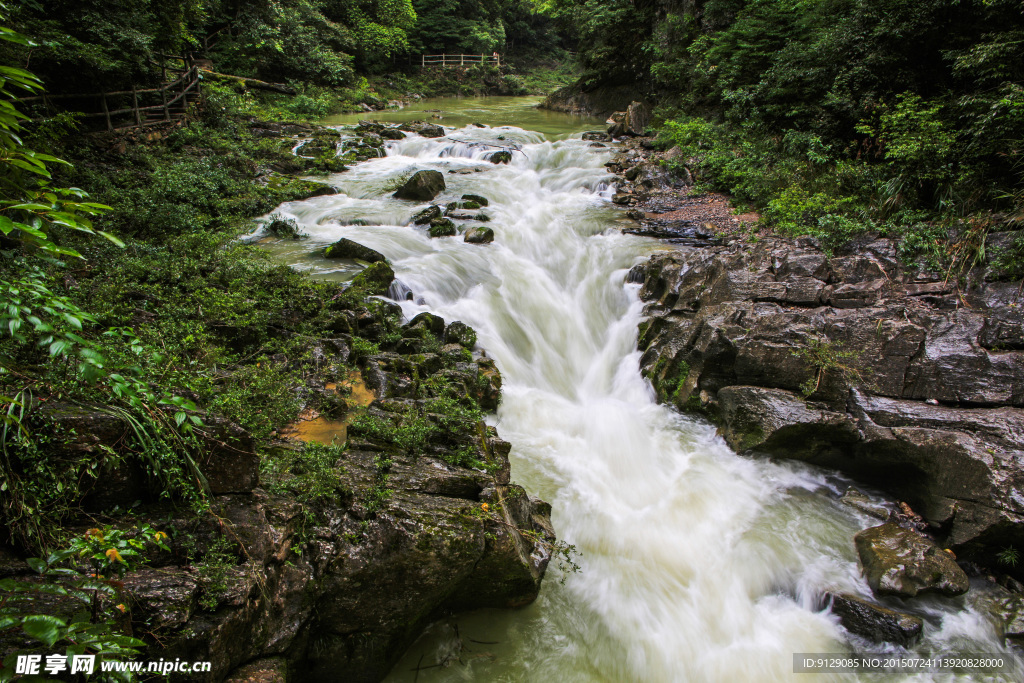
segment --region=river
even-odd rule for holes
[[[835,474],[796,463],[736,456],[707,424],[656,404],[649,384],[640,376],[635,342],[642,311],[635,286],[624,283],[627,270],[664,246],[651,239],[622,235],[623,211],[610,203],[612,178],[604,167],[614,149],[592,147],[578,135],[602,122],[536,110],[530,97],[426,101],[410,109],[372,114],[375,119],[396,121],[441,116],[433,122],[453,128],[444,139],[414,137],[388,143],[387,157],[366,162],[330,179],[342,193],[283,205],[276,212],[296,219],[311,238],[300,243],[275,242],[265,245],[279,258],[318,277],[346,279],[359,267],[309,255],[315,249],[345,236],[385,253],[415,298],[401,303],[407,317],[426,310],[474,326],[485,353],[495,358],[504,378],[504,399],[493,423],[512,445],[512,479],[553,504],[553,522],[560,538],[578,547],[580,572],[565,572],[552,564],[537,602],[519,611],[484,610],[434,624],[392,671],[388,681],[551,681],[608,682],[833,680],[825,676],[793,673],[793,653],[849,653],[848,637],[833,616],[817,609],[823,591],[833,589],[871,596],[858,568],[852,536],[878,522],[837,501],[850,482]],[[399,179],[418,169],[440,169],[449,185],[438,202],[470,193],[487,196],[495,242],[485,246],[466,244],[459,238],[429,239],[425,230],[405,225],[422,206],[389,197]],[[925,618],[925,638],[914,650],[921,653],[1006,652],[973,591],[957,599],[920,598],[899,607]],[[491,145],[514,142],[522,146],[508,166],[484,162]],[[344,126],[371,115],[351,115],[326,121]],[[920,674],[911,680],[945,680],[953,674]],[[875,645],[871,651],[903,652]]]

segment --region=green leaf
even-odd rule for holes
[[[58,618],[47,615],[32,615],[24,618],[22,625],[23,631],[31,637],[42,642],[46,647],[51,647],[61,636],[61,629],[66,627],[65,622]]]
[[[26,562],[32,570],[40,574],[46,573],[47,565],[43,560],[39,558],[27,558]]]

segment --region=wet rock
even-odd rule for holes
[[[454,321],[444,330],[443,341],[447,344],[455,343],[467,349],[472,349],[476,345],[477,337],[475,330],[461,321]]]
[[[877,595],[892,595],[906,598],[928,593],[936,593],[949,596],[961,595],[969,589],[969,579],[952,556],[921,535],[890,523],[860,531],[855,537],[856,548],[869,585]]]
[[[393,196],[399,199],[405,199],[417,201],[429,201],[446,188],[443,176],[440,172],[433,170],[422,170],[415,173]]]
[[[141,613],[133,614],[134,618],[145,620],[155,629],[174,629],[185,625],[197,610],[200,588],[196,579],[185,571],[172,568],[143,568],[126,575],[123,584],[125,590],[142,609]]]
[[[589,131],[582,134],[582,139],[586,141],[594,141],[601,142],[606,141],[610,138],[603,132],[599,131]]]
[[[465,194],[460,198],[464,201],[469,202],[473,202],[477,203],[480,207],[485,207],[489,205],[489,200],[482,196],[474,194]]]
[[[840,502],[873,517],[882,520],[888,520],[894,511],[893,507],[881,502],[877,502],[857,489],[849,487],[840,498]]]
[[[717,420],[733,448],[806,461],[843,472],[908,503],[945,536],[943,540],[962,558],[993,562],[1001,547],[1024,545],[1024,464],[1024,361],[1013,348],[1014,318],[1001,285],[992,284],[962,292],[970,305],[951,310],[916,293],[944,286],[942,277],[903,267],[890,240],[869,241],[853,252],[829,258],[814,240],[764,239],[755,245],[680,238],[678,251],[654,255],[645,266],[640,294],[646,305],[638,343],[643,373],[651,379],[659,399],[686,410],[700,410]],[[997,339],[1008,347],[1004,350],[988,349]]]
[[[386,258],[379,252],[347,238],[343,238],[324,249],[324,257],[332,259],[343,258],[360,260],[370,263],[377,263],[386,261]]]
[[[371,265],[356,275],[351,281],[351,286],[365,290],[368,295],[375,295],[382,296],[387,294],[391,285],[395,278],[394,271],[385,260]]]
[[[486,158],[489,161],[494,164],[509,164],[512,159],[512,153],[509,151],[500,151],[489,154]]]
[[[433,335],[440,338],[443,334],[445,329],[445,323],[442,317],[427,312],[423,312],[415,316],[404,328],[409,329],[422,326]]]
[[[295,240],[309,238],[306,234],[301,232],[297,222],[293,219],[283,219],[279,217],[272,217],[273,220],[269,221],[265,226],[267,232],[276,237],[283,239],[293,239]]]
[[[423,121],[415,121],[399,125],[399,130],[416,133],[423,137],[432,138],[437,138],[445,136],[444,128],[440,125],[422,122]]]
[[[428,232],[429,236],[433,238],[452,236],[457,235],[457,230],[453,221],[448,218],[436,218],[430,221],[430,226]]]
[[[380,131],[379,135],[384,139],[393,140],[402,140],[406,138],[403,132],[396,128],[385,128]]]
[[[484,244],[493,242],[494,238],[494,233],[492,229],[488,227],[472,227],[467,230],[464,237],[465,242],[473,244]]]
[[[427,224],[436,219],[441,217],[442,211],[440,207],[436,205],[432,205],[427,208],[415,214],[414,215],[411,220],[416,225],[422,225]]]
[[[1024,598],[1020,595],[1009,595],[993,601],[990,605],[990,609],[996,620],[1000,634],[1006,640],[1019,644],[1024,644]]]
[[[906,647],[913,645],[921,636],[923,623],[920,618],[873,603],[851,594],[839,593],[830,593],[825,596],[833,614],[839,617],[841,624],[850,632],[875,642],[890,642]]]
[[[617,193],[613,195],[612,200],[613,203],[619,205],[629,205],[634,198],[632,194],[628,193]]]

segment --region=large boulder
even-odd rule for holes
[[[1024,358],[1015,346],[1015,330],[1024,329],[1024,314],[1013,304],[1017,286],[989,275],[991,263],[970,274],[972,285],[958,294],[942,275],[902,264],[890,240],[866,241],[839,255],[826,255],[814,240],[767,238],[753,245],[739,240],[706,239],[687,224],[687,235],[671,230],[672,219],[660,219],[659,228],[680,243],[676,251],[659,253],[629,273],[646,305],[638,342],[643,373],[651,380],[659,400],[685,410],[700,411],[718,421],[728,442],[737,450],[797,459],[842,471],[908,503],[946,536],[942,540],[962,558],[992,562],[1005,546],[1024,547],[1024,421]]]
[[[323,253],[326,258],[335,259],[344,258],[360,260],[370,263],[384,262],[387,259],[379,252],[347,238],[343,238],[325,248]]]
[[[406,199],[416,201],[430,201],[446,188],[443,174],[434,170],[422,170],[417,172],[392,195],[399,199]]]
[[[855,537],[855,545],[869,585],[877,595],[890,595],[907,598],[927,593],[936,593],[948,596],[962,595],[969,589],[969,579],[950,553],[941,549],[922,535],[892,523],[885,524],[860,531]]]
[[[911,646],[921,637],[924,622],[918,617],[897,611],[851,594],[843,593],[826,594],[826,603],[840,620],[841,625],[852,633],[875,642],[890,642],[905,647]]]
[[[623,130],[626,135],[640,136],[644,135],[651,121],[652,109],[650,105],[646,102],[634,101],[629,106],[625,112],[623,122]]]

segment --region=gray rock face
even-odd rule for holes
[[[908,269],[898,261],[891,241],[881,239],[863,244],[848,254],[828,258],[811,239],[766,239],[754,245],[740,243],[691,245],[655,255],[631,279],[643,282],[640,296],[647,303],[638,343],[643,373],[651,379],[660,400],[683,409],[703,411],[721,424],[723,435],[734,449],[800,459],[843,471],[906,501],[932,524],[949,531],[945,542],[965,559],[989,559],[1007,545],[1024,546],[1024,356],[1013,346],[1024,315],[1013,303],[1018,284],[996,280],[984,268],[972,273],[968,288],[956,295],[941,275]]]
[[[372,263],[384,262],[387,259],[379,252],[347,238],[343,238],[324,249],[324,257],[333,259],[342,258],[356,259]]]
[[[969,579],[952,556],[918,533],[900,527],[891,522],[859,532],[855,537],[855,545],[869,585],[877,595],[892,595],[900,597],[914,597],[920,594],[931,593],[954,596],[968,592]]]
[[[418,201],[429,201],[446,188],[443,174],[434,170],[422,170],[417,172],[400,188],[394,194],[394,198]]]
[[[893,610],[850,594],[826,594],[826,601],[830,605],[832,613],[839,617],[841,624],[850,632],[876,642],[891,642],[906,647],[913,645],[920,637],[924,625],[920,618]]]

